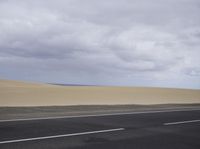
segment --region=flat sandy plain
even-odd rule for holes
[[[159,88],[141,87],[116,87],[94,86],[64,86],[34,83],[6,80],[0,80],[0,107],[33,106],[52,106],[75,105],[117,105],[138,104],[142,105],[159,104],[187,104],[200,103],[200,90],[182,89]]]

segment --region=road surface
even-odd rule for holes
[[[0,120],[0,149],[200,149],[200,109],[195,109],[161,110],[138,112],[119,113],[96,115],[91,113],[91,114],[84,116],[51,117],[35,119],[13,119],[8,121]]]

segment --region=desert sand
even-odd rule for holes
[[[18,81],[6,80],[0,80],[0,106],[38,106],[71,105],[105,105],[128,104],[140,104],[144,105],[153,104],[174,104],[178,103],[182,104],[191,103],[200,103],[200,90],[184,89],[157,88],[145,87],[115,87],[93,86],[62,86],[45,84],[35,83],[31,83]]]

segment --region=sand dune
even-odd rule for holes
[[[82,105],[109,104],[107,105],[114,104],[154,104],[177,103],[200,103],[200,90],[178,89],[158,88],[136,87],[107,87],[85,86],[61,86],[44,84],[34,83],[29,83],[17,81],[4,80],[0,80],[0,106],[39,106],[62,105]]]

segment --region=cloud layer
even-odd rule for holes
[[[200,88],[200,19],[199,15],[200,9],[200,4],[199,0],[170,0],[166,1],[158,0],[100,0],[62,0],[58,1],[50,0],[0,0],[0,76],[4,78],[13,79],[18,79],[47,82],[71,83],[86,84],[113,85],[150,86],[180,87],[193,88]]]

